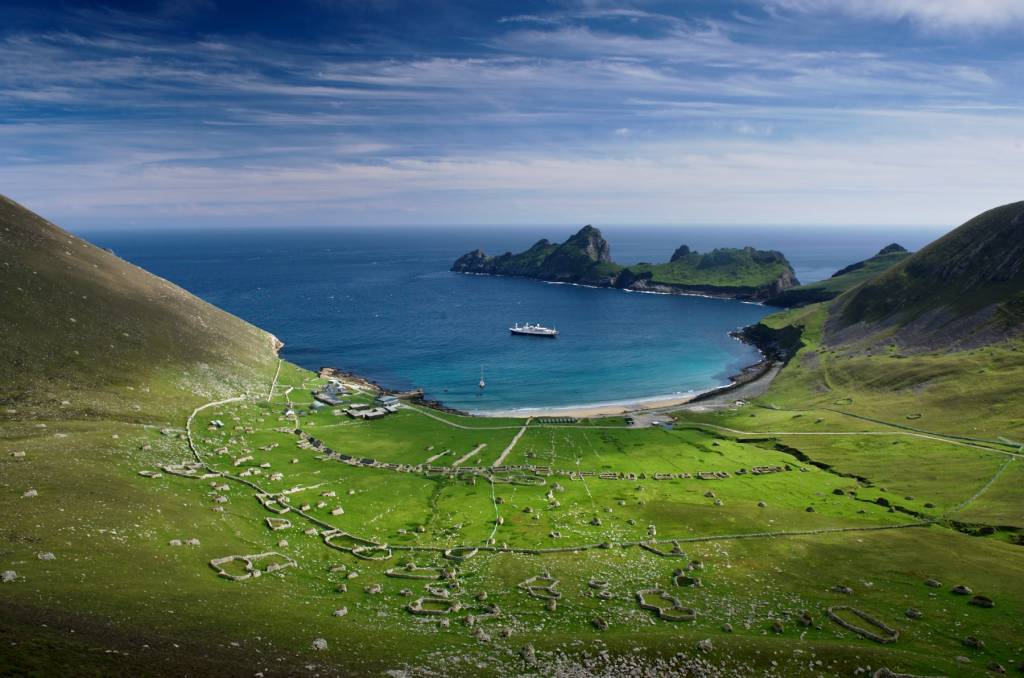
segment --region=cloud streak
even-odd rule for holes
[[[793,24],[845,12],[872,19],[926,21],[918,2],[772,0],[765,6],[740,0],[720,13],[663,15],[636,8],[562,2],[549,11],[523,16],[492,15],[459,24],[463,33],[441,44],[425,37],[394,41],[395,26],[372,25],[351,34],[282,35],[265,30],[182,30],[189,18],[215,9],[203,4],[134,22],[131,14],[90,11],[73,22],[0,31],[0,140],[8,159],[0,169],[0,190],[45,212],[89,225],[251,220],[255,223],[381,223],[611,221],[630,223],[792,221],[925,221],[961,211],[964,198],[949,191],[952,184],[969,193],[969,204],[1013,197],[1009,181],[1022,144],[1021,58],[994,45],[982,49],[909,30],[895,40],[794,31]],[[983,12],[963,14],[948,7],[943,20],[988,22]],[[736,18],[756,5],[771,12]]]

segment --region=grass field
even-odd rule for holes
[[[127,425],[118,434],[133,450],[83,462],[48,452],[57,429],[83,449],[105,447],[111,429],[65,421],[6,438],[5,448],[23,450],[26,457],[4,459],[6,488],[35,487],[38,497],[17,500],[16,524],[48,526],[7,544],[6,560],[25,577],[2,591],[14,606],[83,609],[108,624],[136,624],[162,636],[233,639],[242,647],[281,654],[282,662],[326,662],[367,674],[402,666],[447,666],[496,675],[529,668],[517,654],[527,643],[547,663],[582,639],[620,650],[637,647],[650,663],[710,637],[717,649],[705,659],[724,670],[756,669],[769,675],[845,674],[861,666],[887,666],[929,674],[964,672],[956,657],[966,655],[975,664],[1018,659],[1015,572],[1024,560],[1003,532],[989,537],[969,536],[949,527],[948,511],[959,521],[1012,525],[1016,466],[1011,462],[986,492],[961,508],[1007,462],[1004,454],[943,439],[922,438],[877,425],[854,427],[846,417],[823,412],[839,429],[813,415],[752,407],[713,415],[679,416],[676,429],[530,425],[503,463],[551,467],[543,485],[519,485],[384,469],[350,466],[298,445],[286,407],[306,411],[313,376],[286,367],[271,399],[257,395],[200,411],[191,424],[201,459],[223,478],[141,477],[136,472],[190,459],[186,442],[153,428]],[[440,417],[449,424],[407,408],[382,420],[358,423],[328,410],[297,417],[300,427],[341,453],[416,466],[446,448],[454,451],[433,463],[444,466],[481,443],[488,446],[464,466],[487,467],[518,430],[514,422]],[[409,564],[458,570],[457,585],[438,581],[464,607],[444,629],[434,617],[416,617],[404,609],[430,582],[389,577],[384,571]],[[216,557],[275,551],[294,560],[298,566],[239,583],[218,578],[206,562]],[[895,646],[880,645],[847,632],[824,616],[826,607],[845,604],[858,607],[901,631]],[[663,587],[698,612],[695,622],[665,622],[635,604],[636,590]],[[368,561],[324,544],[326,525],[391,549],[388,560]],[[271,531],[254,489],[245,480],[274,495],[288,491],[290,527]],[[557,609],[523,592],[518,584],[544,572],[559,580]],[[961,583],[998,601],[993,609],[976,608],[948,590]],[[692,561],[703,562],[698,588],[673,585],[672,572]],[[654,480],[654,474],[726,471],[728,478]],[[105,489],[84,497],[56,480],[71,470],[81,485]],[[444,558],[443,549],[491,546],[465,561]],[[793,470],[764,475],[736,474],[742,468],[788,465]],[[637,474],[635,480],[574,476],[578,472]],[[984,652],[961,646],[965,634],[985,638]],[[649,541],[652,525],[662,556],[632,544]],[[607,581],[608,601],[596,596],[590,579]],[[317,636],[329,641],[323,654],[308,649]],[[486,617],[470,628],[461,620],[468,614]],[[23,668],[33,661],[18,653],[13,666]],[[806,609],[813,622],[805,628],[797,620]],[[943,581],[941,589],[925,587],[927,577]],[[905,617],[908,606],[922,612],[920,620]],[[567,551],[535,555],[525,551],[558,548]],[[591,623],[599,617],[610,626],[601,632]],[[671,556],[673,538],[686,556]],[[45,550],[58,556],[50,562],[37,559]],[[199,546],[170,546],[195,537]],[[377,584],[383,592],[369,595],[363,588]],[[849,586],[853,594],[834,593],[835,586]],[[898,511],[875,503],[888,497]],[[486,618],[493,603],[502,614]],[[208,431],[215,418],[227,425]]]

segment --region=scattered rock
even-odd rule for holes
[[[596,629],[600,631],[606,631],[609,627],[609,623],[604,619],[600,617],[592,619],[592,624]]]
[[[380,584],[371,584],[364,587],[365,593],[373,595],[378,594],[382,592],[382,588]]]
[[[38,491],[34,489],[30,489],[25,491],[22,495],[23,498],[33,498],[38,496]]]
[[[55,555],[51,552],[41,552],[37,554],[38,559],[44,561],[50,561],[55,560]]]
[[[337,608],[333,613],[333,617],[345,617],[348,613],[347,607]]]
[[[911,619],[919,619],[923,617],[923,613],[919,610],[915,608],[908,608],[905,612],[905,616]]]
[[[173,539],[168,542],[169,546],[175,547],[179,547],[182,546],[182,541],[179,539]]]
[[[535,666],[537,662],[536,657],[535,650],[531,643],[520,649],[520,655],[525,663],[529,666]]]
[[[730,623],[726,623],[722,625],[721,630],[726,633],[732,633],[733,631],[733,627]]]
[[[713,643],[711,639],[704,639],[697,642],[696,649],[701,652],[707,654],[711,653],[714,649]]]

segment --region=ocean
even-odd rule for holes
[[[138,232],[103,230],[80,232],[85,238],[278,336],[284,342],[283,357],[312,371],[328,365],[363,375],[391,389],[421,388],[448,406],[478,413],[639,401],[700,391],[727,383],[729,376],[757,360],[756,351],[730,337],[728,332],[756,321],[773,310],[756,304],[707,298],[644,294],[508,278],[454,274],[447,270],[456,257],[479,246],[491,255],[524,249],[542,237],[561,242],[576,227],[469,227],[317,228],[204,230],[188,228]],[[602,227],[616,262],[665,261],[681,243],[702,251],[721,246],[752,246],[783,251],[803,283],[818,280],[894,241],[914,250],[938,236],[944,229],[909,228],[703,227]],[[515,322],[537,322],[560,329],[556,339],[511,336],[506,329]],[[487,386],[477,387],[482,371]]]

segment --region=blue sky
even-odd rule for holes
[[[252,225],[599,223],[603,224],[774,223],[841,224],[955,224],[990,206],[1024,198],[1021,178],[1024,165],[1024,0],[749,0],[460,2],[389,0],[298,0],[270,3],[183,0],[147,3],[5,2],[0,19],[0,191],[69,227]]]

